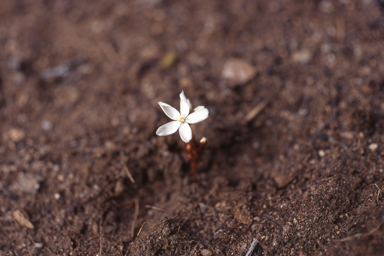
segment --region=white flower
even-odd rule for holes
[[[192,124],[200,122],[204,120],[208,117],[209,112],[207,108],[200,106],[196,107],[192,113],[190,113],[191,109],[191,104],[182,91],[180,95],[180,112],[171,106],[167,104],[162,102],[158,102],[160,106],[164,112],[170,119],[175,120],[163,125],[157,129],[156,134],[159,136],[164,136],[169,135],[175,133],[178,129],[181,139],[187,144],[192,138],[192,132],[191,128],[189,124]]]

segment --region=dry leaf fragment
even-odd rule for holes
[[[249,111],[245,117],[245,122],[248,122],[252,120],[265,108],[268,103],[266,100],[260,103],[250,111]]]
[[[177,52],[172,50],[170,51],[168,51],[165,56],[164,56],[160,62],[160,68],[163,70],[167,69],[174,65],[176,63],[177,59]]]

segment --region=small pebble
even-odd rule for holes
[[[60,182],[64,182],[65,179],[63,175],[59,174],[57,177],[57,178]]]
[[[42,248],[43,246],[43,244],[41,243],[34,243],[34,246],[37,248]]]
[[[115,143],[112,141],[106,141],[104,144],[105,148],[109,150],[114,150],[116,147]]]
[[[378,144],[377,143],[373,143],[368,146],[371,151],[374,152],[378,149]]]
[[[118,180],[115,184],[114,191],[114,195],[117,196],[118,196],[123,192],[124,188],[124,184],[122,180]]]
[[[8,135],[10,139],[14,142],[18,142],[24,139],[25,137],[25,132],[23,130],[15,128],[13,128],[9,130]]]
[[[234,85],[240,85],[244,84],[250,80],[255,76],[256,72],[255,68],[250,64],[244,60],[240,59],[230,59],[225,62],[222,72],[222,76],[226,79],[231,81],[230,82]]]
[[[59,193],[55,193],[54,196],[54,197],[56,200],[60,199],[61,195]]]
[[[48,121],[49,120],[44,120],[43,122],[42,120],[41,126],[43,130],[47,131],[51,131],[53,129],[53,125],[52,122]]]
[[[201,255],[205,256],[209,256],[212,255],[212,252],[206,249],[202,249],[204,250],[201,250],[200,254],[201,252]]]
[[[60,170],[60,166],[56,164],[52,167],[52,171],[56,172]]]
[[[118,126],[119,124],[120,123],[118,118],[117,117],[113,117],[115,118],[112,118],[111,122],[112,126]]]
[[[201,212],[205,212],[206,211],[206,207],[204,203],[199,203],[199,205]]]
[[[16,71],[20,70],[22,66],[22,60],[16,58],[12,58],[12,56],[6,63],[8,68],[9,68]]]
[[[278,188],[280,189],[285,188],[288,184],[292,182],[295,176],[289,175],[284,173],[280,173],[276,171],[273,171],[271,174],[271,175],[275,181]]]
[[[297,63],[305,64],[309,62],[312,58],[312,55],[310,51],[305,49],[293,53],[292,56],[292,60]]]
[[[74,140],[70,142],[70,147],[74,148],[79,146],[79,142],[75,140]]]
[[[351,140],[354,138],[354,134],[351,132],[344,132],[340,133],[340,136],[343,138]]]
[[[320,157],[324,157],[325,155],[325,154],[324,150],[319,150],[318,153]]]

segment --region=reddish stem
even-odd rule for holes
[[[200,156],[202,149],[205,144],[205,141],[204,143],[200,143],[199,147],[196,147],[196,145],[193,139],[193,137],[190,142],[185,144],[185,147],[187,158],[190,161],[191,167],[192,176],[195,178],[197,177],[198,171],[197,166],[198,160]]]

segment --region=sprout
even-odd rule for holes
[[[159,136],[164,136],[169,135],[175,133],[178,129],[181,139],[186,143],[185,148],[187,157],[191,164],[192,173],[194,177],[197,175],[197,162],[201,153],[203,146],[206,146],[207,140],[204,136],[199,143],[199,147],[196,147],[193,137],[192,128],[191,130],[190,124],[198,123],[204,120],[208,117],[209,113],[208,109],[203,106],[199,106],[192,110],[192,106],[189,100],[185,96],[183,90],[180,95],[180,112],[168,104],[161,102],[158,103],[164,112],[172,121],[161,126],[157,129],[156,134]]]

